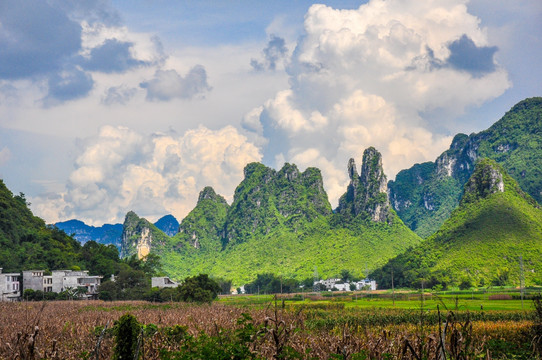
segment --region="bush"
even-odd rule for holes
[[[468,279],[463,279],[459,285],[459,289],[462,290],[467,290],[473,287],[473,286],[472,282]]]
[[[130,314],[125,314],[116,322],[114,331],[115,335],[115,345],[113,357],[114,360],[123,359],[134,359],[137,350],[138,338],[141,328],[141,326],[135,317]]]
[[[181,300],[187,302],[210,302],[215,299],[216,299],[221,290],[220,286],[213,280],[209,278],[207,274],[202,274],[192,277],[187,277],[184,281],[178,288]]]

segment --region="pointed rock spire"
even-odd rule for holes
[[[356,166],[355,161],[353,158],[350,158],[348,164],[348,172],[350,180],[358,179],[359,177]]]
[[[373,147],[369,147],[364,152],[360,176],[357,172],[354,159],[350,159],[348,163],[348,173],[351,180],[346,192],[339,201],[339,206],[337,210],[340,214],[349,212],[355,216],[365,213],[374,221],[381,222],[388,222],[390,219],[390,204],[387,192],[387,179],[382,166],[382,155]]]

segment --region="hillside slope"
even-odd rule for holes
[[[406,225],[423,237],[428,237],[440,227],[458,205],[462,194],[462,188],[473,172],[476,161],[481,158],[490,158],[496,161],[518,182],[520,186],[536,200],[542,204],[542,98],[537,97],[524,100],[517,104],[497,122],[485,131],[468,136],[464,134],[456,135],[449,149],[438,157],[435,162],[429,162],[418,164],[397,174],[396,179],[388,183],[392,205]]]
[[[507,174],[503,168],[493,160],[482,159],[477,164],[473,174],[466,184],[460,205],[452,213],[439,230],[420,245],[391,260],[381,269],[372,274],[383,287],[391,287],[391,273],[393,268],[395,285],[419,287],[422,281],[429,287],[439,284],[445,287],[449,285],[470,284],[477,286],[490,285],[519,285],[520,275],[520,262],[523,262],[526,284],[542,284],[542,211],[534,199],[520,189],[518,183]]]

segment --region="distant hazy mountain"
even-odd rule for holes
[[[120,250],[122,232],[123,228],[122,224],[104,224],[103,226],[97,227],[87,225],[82,221],[73,219],[63,222],[55,223],[56,227],[62,230],[69,235],[73,235],[75,239],[83,244],[91,240],[95,241],[102,244],[113,244]]]
[[[177,233],[179,229],[179,223],[176,218],[172,215],[167,215],[161,218],[156,222],[154,224],[157,228],[161,230],[167,235],[171,237],[177,234]]]
[[[123,228],[123,224],[105,224],[99,227],[90,226],[79,220],[72,219],[68,221],[56,223],[55,226],[65,232],[66,234],[71,235],[82,244],[92,240],[102,244],[113,244],[121,251]],[[171,215],[166,215],[158,220],[154,225],[169,236],[174,236],[178,231],[179,224],[175,217]]]

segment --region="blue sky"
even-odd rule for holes
[[[153,220],[170,212],[181,220],[195,205],[199,191],[209,185],[231,202],[235,187],[242,179],[245,164],[258,160],[278,170],[286,162],[296,163],[301,170],[314,165],[322,170],[324,185],[334,207],[347,184],[346,163],[351,156],[359,161],[365,147],[374,146],[383,153],[385,170],[391,180],[397,172],[418,162],[431,161],[449,146],[452,136],[459,132],[470,133],[487,128],[523,98],[542,95],[542,5],[541,1],[438,0],[427,2],[408,0],[335,1],[318,4],[307,1],[132,1],[0,0],[0,176],[14,193],[24,192],[36,213],[50,223],[75,218],[94,225],[121,221],[130,209]]]

